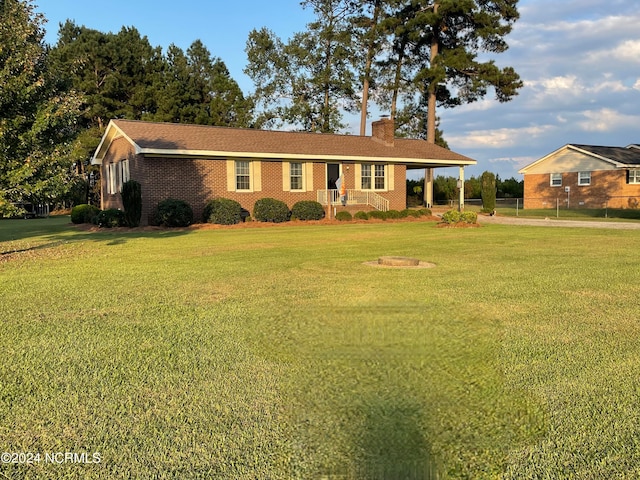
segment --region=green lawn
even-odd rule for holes
[[[638,268],[639,235],[633,231],[496,226],[467,229],[441,229],[429,222],[326,225],[236,229],[117,232],[84,232],[67,225],[68,217],[43,220],[0,221],[0,451],[40,453],[42,459],[27,465],[0,464],[0,478],[230,478],[312,479],[533,478],[638,478],[640,474],[640,272]],[[437,264],[431,269],[381,269],[362,264],[383,255],[409,255]],[[45,453],[97,454],[101,463],[44,462]]]

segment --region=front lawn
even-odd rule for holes
[[[640,358],[640,273],[636,267],[640,237],[633,231],[489,225],[473,229],[440,229],[428,222],[293,226],[234,229],[112,232],[84,232],[68,225],[68,218],[0,221],[0,451],[33,453],[28,465],[19,456],[3,457],[2,478],[302,478],[394,479],[399,478],[637,478],[640,474],[640,388],[636,377]],[[406,255],[437,264],[429,269],[374,268],[363,263],[384,255]]]

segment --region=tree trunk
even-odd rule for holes
[[[380,9],[380,0],[377,0],[375,3],[370,34],[370,40],[367,46],[367,54],[364,73],[362,101],[361,113],[360,136],[365,136],[366,130],[366,125],[368,110],[368,103],[370,79],[372,60],[375,54],[374,47],[376,42],[377,26]]]

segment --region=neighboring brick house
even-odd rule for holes
[[[148,223],[158,202],[168,198],[182,199],[192,206],[196,221],[200,221],[204,206],[208,200],[218,197],[234,199],[251,212],[256,201],[261,198],[272,197],[286,202],[290,208],[299,200],[316,200],[326,205],[329,198],[337,208],[347,208],[353,211],[373,209],[404,209],[406,205],[406,173],[408,169],[459,166],[462,177],[464,166],[475,165],[476,161],[422,140],[394,138],[394,126],[391,120],[383,119],[373,123],[371,137],[248,129],[122,120],[111,120],[92,159],[92,164],[101,166],[101,208],[123,208],[120,193],[123,181],[133,179],[141,184],[143,205],[142,224]],[[346,207],[339,202],[335,182],[340,176],[343,180],[348,194]]]
[[[568,144],[531,164],[521,169],[519,173],[524,174],[524,208],[555,208],[559,206],[574,208],[638,208],[640,200],[640,146],[614,147]]]

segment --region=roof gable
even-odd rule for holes
[[[447,165],[476,165],[475,160],[422,140],[396,138],[392,145],[377,142],[373,137],[248,129],[182,124],[160,123],[112,119],[92,159],[92,163],[100,165],[112,140],[123,135],[131,144],[137,153],[153,156],[212,157],[253,157],[278,160],[287,159],[343,160],[382,161],[393,163]]]
[[[565,171],[598,170],[621,168],[632,166],[640,166],[640,148],[624,147],[597,146],[577,144],[568,144],[519,170],[520,174],[535,173],[559,173]]]

